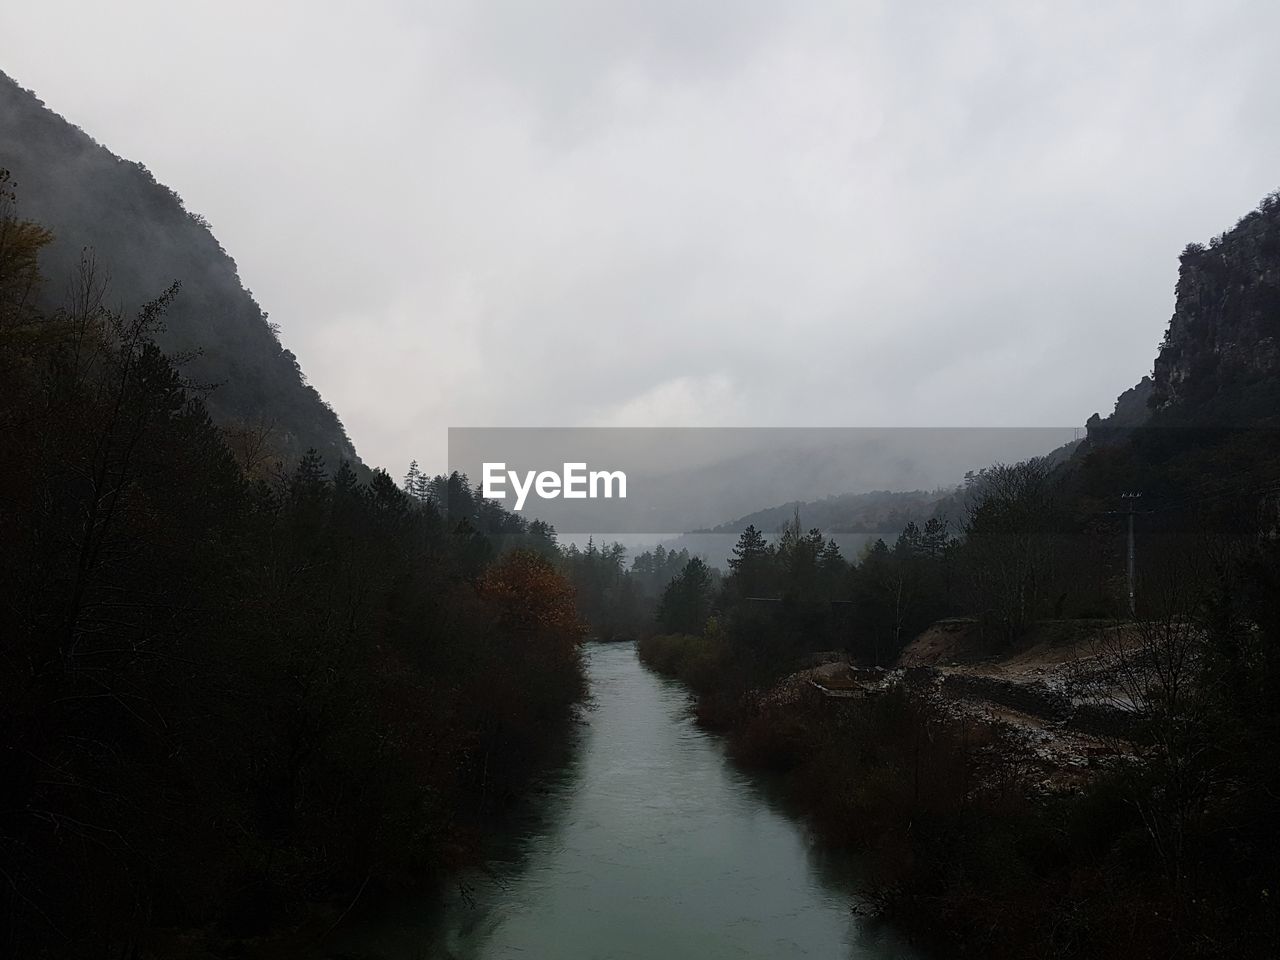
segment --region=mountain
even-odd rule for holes
[[[1105,420],[1096,412],[1089,419],[1086,425],[1090,432],[1095,433],[1103,426],[1115,429],[1131,428],[1141,426],[1151,415],[1150,399],[1154,394],[1154,382],[1150,376],[1144,376],[1135,386],[1124,392],[1117,398],[1113,411]]]
[[[1280,193],[1276,193],[1207,245],[1189,243],[1181,257],[1174,312],[1150,374],[1118,397],[1111,415],[1089,417],[1086,443],[1066,443],[1044,456],[1050,466],[1087,464],[1084,483],[1105,490],[1117,489],[1121,481],[1165,496],[1165,502],[1200,502],[1181,489],[1191,483],[1199,493],[1251,492],[1270,483],[1278,467],[1269,455],[1280,420]],[[714,557],[725,555],[724,535],[737,533],[750,524],[767,533],[776,532],[798,512],[803,526],[863,538],[896,533],[909,519],[919,523],[931,516],[946,516],[955,524],[964,514],[964,492],[896,493],[881,491],[802,502],[797,500],[755,512],[728,523],[684,535],[670,544]],[[1224,464],[1232,466],[1231,484],[1213,479]],[[1144,427],[1202,428],[1194,431],[1137,431]],[[1106,447],[1125,447],[1106,458],[1093,456]]]
[[[1280,410],[1280,275],[1280,194],[1272,194],[1232,229],[1214,238],[1208,246],[1192,244],[1182,253],[1174,314],[1154,365],[1153,408],[1159,411],[1198,407],[1200,419],[1231,425],[1251,423],[1258,418],[1273,418]]]
[[[899,492],[876,490],[870,492],[835,495],[808,501],[795,500],[759,510],[713,527],[684,533],[677,537],[663,541],[664,547],[673,551],[686,550],[716,567],[725,568],[740,533],[751,525],[775,541],[784,528],[798,516],[803,530],[818,528],[829,538],[835,540],[845,558],[857,558],[868,544],[881,537],[892,543],[910,520],[919,523],[938,514],[938,507],[953,495],[946,490]]]
[[[56,304],[79,265],[83,247],[92,248],[100,269],[109,277],[108,300],[131,314],[178,281],[182,288],[166,314],[166,329],[157,339],[168,355],[194,353],[181,372],[194,383],[213,387],[204,398],[212,416],[222,427],[270,428],[269,444],[287,461],[296,461],[308,448],[315,448],[332,469],[342,460],[360,463],[339,418],[306,379],[294,354],[283,347],[265,314],[241,282],[235,264],[201,217],[186,210],[178,193],[158,182],[143,165],[120,158],[47,107],[33,94],[0,72],[0,167],[11,171],[21,215],[53,230],[56,240],[43,254],[44,296]]]
[[[935,505],[946,495],[948,491],[923,491],[897,492],[880,490],[864,493],[839,495],[808,502],[794,501],[758,511],[735,520],[698,533],[739,533],[751,524],[766,534],[777,533],[798,514],[805,528],[817,527],[828,533],[872,533],[881,535],[891,531],[894,536],[909,520],[918,520],[929,515]]]
[[[1145,424],[1172,426],[1252,427],[1274,422],[1280,415],[1280,193],[1276,193],[1207,245],[1191,242],[1181,255],[1173,315],[1155,361],[1152,374],[1118,399],[1114,413],[1104,419],[1095,414],[1088,423],[1091,440],[1111,429],[1121,431]]]

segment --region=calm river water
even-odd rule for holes
[[[806,839],[803,829],[727,761],[720,743],[693,725],[684,689],[642,668],[631,644],[590,645],[587,658],[593,700],[574,760],[548,785],[521,825],[510,855],[491,863],[490,870],[465,879],[452,901],[431,916],[410,913],[371,930],[353,931],[360,942],[344,945],[343,956],[413,960],[439,957],[472,960],[659,960],[805,957],[880,960],[916,957],[887,930],[852,915],[848,866],[823,857]]]

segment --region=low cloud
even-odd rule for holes
[[[119,154],[142,161],[208,219],[313,382],[342,415],[364,458],[398,473],[411,456],[441,467],[448,425],[699,424],[1057,424],[1081,422],[1147,371],[1170,311],[1178,252],[1229,226],[1280,182],[1280,66],[1273,49],[1280,13],[1268,3],[1228,3],[1180,11],[1157,1],[1088,8],[1025,1],[968,5],[705,2],[440,4],[84,4],[49,0],[0,13],[0,35],[13,39],[3,69]]]

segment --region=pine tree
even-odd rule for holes
[[[767,555],[768,549],[767,538],[753,525],[749,525],[741,534],[732,551],[733,556],[728,561],[729,566],[735,573],[749,568]]]
[[[767,591],[770,559],[770,548],[766,538],[754,525],[749,525],[741,534],[732,551],[732,557],[727,561],[731,571],[730,588],[740,597],[758,596]]]
[[[290,480],[290,491],[293,501],[301,503],[314,501],[322,498],[327,490],[327,476],[325,472],[323,459],[314,448],[309,448],[299,462]]]
[[[657,616],[658,621],[668,633],[701,633],[710,612],[711,574],[704,561],[696,557],[689,560],[680,574],[667,585],[660,600]]]
[[[359,482],[349,460],[342,459],[334,476],[334,485],[335,493],[342,498],[352,495],[358,488]]]

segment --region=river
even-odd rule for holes
[[[630,644],[591,644],[586,651],[593,700],[573,760],[547,784],[516,831],[513,846],[486,870],[464,879],[442,910],[409,913],[361,933],[345,956],[413,960],[441,957],[463,960],[658,960],[804,957],[879,960],[917,956],[886,930],[852,914],[849,865],[815,851],[800,825],[781,811],[765,792],[727,760],[721,742],[693,724],[683,688],[644,669]]]

